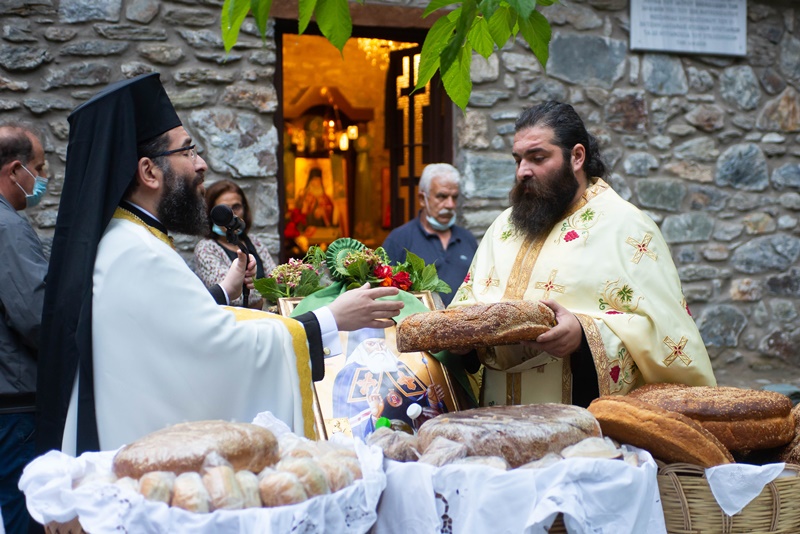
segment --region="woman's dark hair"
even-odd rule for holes
[[[554,133],[553,143],[561,147],[564,158],[569,160],[573,146],[580,144],[584,146],[586,153],[585,161],[583,167],[588,177],[605,177],[607,170],[605,164],[602,159],[596,138],[587,131],[582,120],[571,105],[553,101],[548,101],[538,105],[524,110],[515,123],[515,133],[536,126],[550,127]]]
[[[213,223],[210,216],[211,210],[215,205],[218,198],[222,195],[229,192],[233,192],[239,195],[242,199],[243,213],[242,220],[245,225],[245,233],[248,232],[252,224],[252,217],[247,198],[240,186],[233,182],[228,180],[220,180],[207,187],[205,196],[209,221],[209,228],[208,237],[213,238],[217,236],[211,230]]]

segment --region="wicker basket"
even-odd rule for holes
[[[787,469],[794,471],[795,476],[779,478],[765,486],[762,492],[740,512],[730,517],[720,509],[705,478],[703,468],[686,463],[666,464],[658,462],[659,467],[657,479],[668,533],[677,534],[743,533],[747,532],[800,534],[800,466],[787,464]]]

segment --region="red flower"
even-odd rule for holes
[[[405,272],[398,272],[393,276],[392,281],[392,285],[404,291],[410,289],[411,285],[411,281],[409,273]]]
[[[471,277],[471,272],[468,272],[464,280],[464,283],[468,283],[470,281]]]
[[[610,375],[615,384],[616,383],[619,382],[618,381],[621,369],[619,365],[615,365],[617,366],[612,367],[610,371]]]
[[[374,276],[378,278],[384,278],[392,276],[392,268],[388,265],[379,264],[375,266],[373,272]]]
[[[569,242],[578,238],[579,234],[574,230],[570,230],[564,237],[565,242]]]
[[[616,310],[610,310],[606,312],[606,314],[613,315],[621,314],[623,313]]]
[[[380,285],[380,286],[389,287],[393,285],[393,281],[391,277],[386,277],[381,280]]]
[[[297,227],[295,222],[290,222],[286,225],[284,233],[286,238],[293,239],[298,237],[301,235]]]
[[[687,313],[691,318],[692,314],[688,306],[688,304],[685,304],[685,308]]]

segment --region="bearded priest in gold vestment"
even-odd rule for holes
[[[464,281],[449,308],[505,300],[541,300],[555,312],[558,325],[532,341],[520,345],[500,346],[478,352],[484,366],[481,405],[494,405],[563,402],[585,406],[599,395],[624,394],[646,383],[667,382],[699,386],[716,385],[707,351],[687,306],[670,252],[656,224],[636,207],[624,200],[601,178],[607,173],[596,142],[570,104],[548,102],[524,111],[516,122],[513,155],[517,165],[515,185],[510,193],[511,206],[494,221],[483,238]]]

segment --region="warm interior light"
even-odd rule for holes
[[[328,122],[328,126],[332,128],[336,125],[335,124],[334,120],[329,120]]]
[[[347,136],[350,140],[354,140],[357,139],[359,134],[357,125],[352,125],[347,127]]]
[[[349,141],[347,133],[344,132],[340,135],[339,140],[339,149],[342,151],[347,151],[349,148]]]

